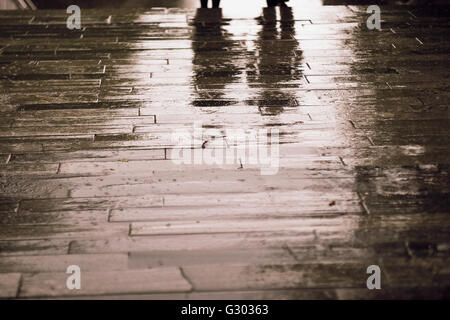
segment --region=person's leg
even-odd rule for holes
[[[267,6],[269,7],[273,7],[277,5],[277,0],[267,0]]]
[[[208,6],[208,0],[201,0],[201,8],[207,8]]]
[[[219,8],[220,2],[220,0],[213,0],[213,8]]]

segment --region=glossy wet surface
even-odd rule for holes
[[[356,298],[448,298],[450,238],[449,201],[448,8],[382,7],[383,31],[367,31],[365,6],[305,7],[301,10],[261,11],[173,9],[135,10],[82,10],[82,31],[70,31],[65,27],[66,11],[0,12],[0,97],[2,116],[0,120],[0,297],[83,297],[335,299]],[[226,142],[228,129],[256,130],[277,128],[279,132],[280,169],[276,175],[261,175],[260,167],[241,165],[176,164],[171,158],[177,145],[171,136],[176,129],[190,129],[197,124],[218,134],[194,137],[193,148],[199,152],[240,147]],[[82,291],[67,291],[65,269],[74,263],[82,269]],[[366,289],[367,266],[379,265],[382,272],[382,291]]]

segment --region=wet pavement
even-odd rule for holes
[[[328,6],[306,5],[292,9],[227,8],[223,10],[169,9],[138,10],[128,9],[82,10],[82,30],[67,30],[65,10],[0,12],[0,163],[0,298],[90,297],[202,299],[217,298],[261,299],[448,298],[450,281],[449,158],[449,112],[448,7],[382,7],[382,31],[366,29],[366,6]],[[226,133],[235,128],[248,132],[278,130],[279,166],[277,173],[264,176],[258,166],[241,162],[221,165],[206,163],[179,164],[174,157],[178,151],[192,150],[200,154],[240,148],[239,143],[232,143]],[[68,265],[81,266],[82,290],[66,289]],[[368,265],[380,265],[382,290],[367,290],[367,269]],[[191,133],[193,127],[204,131],[200,136],[192,134],[192,143],[180,144],[172,138],[177,130]]]

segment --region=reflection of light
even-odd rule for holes
[[[121,63],[127,66],[121,69],[120,80],[134,91],[126,98],[140,100],[145,107],[158,108],[165,108],[169,115],[176,107],[176,112],[182,114],[190,114],[196,111],[192,108],[188,108],[189,102],[179,104],[179,101],[187,100],[191,91],[190,82],[192,71],[191,59],[192,61],[191,39],[177,39],[177,41],[160,40],[154,35],[155,31],[148,28],[149,24],[157,24],[159,32],[163,30],[168,35],[186,34],[186,30],[189,26],[186,21],[186,15],[182,14],[163,15],[153,14],[139,14],[135,21],[142,24],[142,39],[136,40],[131,43],[133,49],[128,56],[121,58]]]
[[[258,16],[261,12],[261,8],[268,6],[266,0],[221,0],[221,6],[223,9],[224,15],[231,15],[234,17],[253,17]],[[305,7],[314,7],[322,4],[322,0],[290,0],[287,4],[291,7],[295,8],[299,10],[305,9]]]

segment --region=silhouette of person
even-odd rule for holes
[[[212,7],[215,8],[219,8],[220,2],[220,0],[212,0]],[[201,8],[207,8],[208,6],[208,4],[209,0],[201,0]]]

